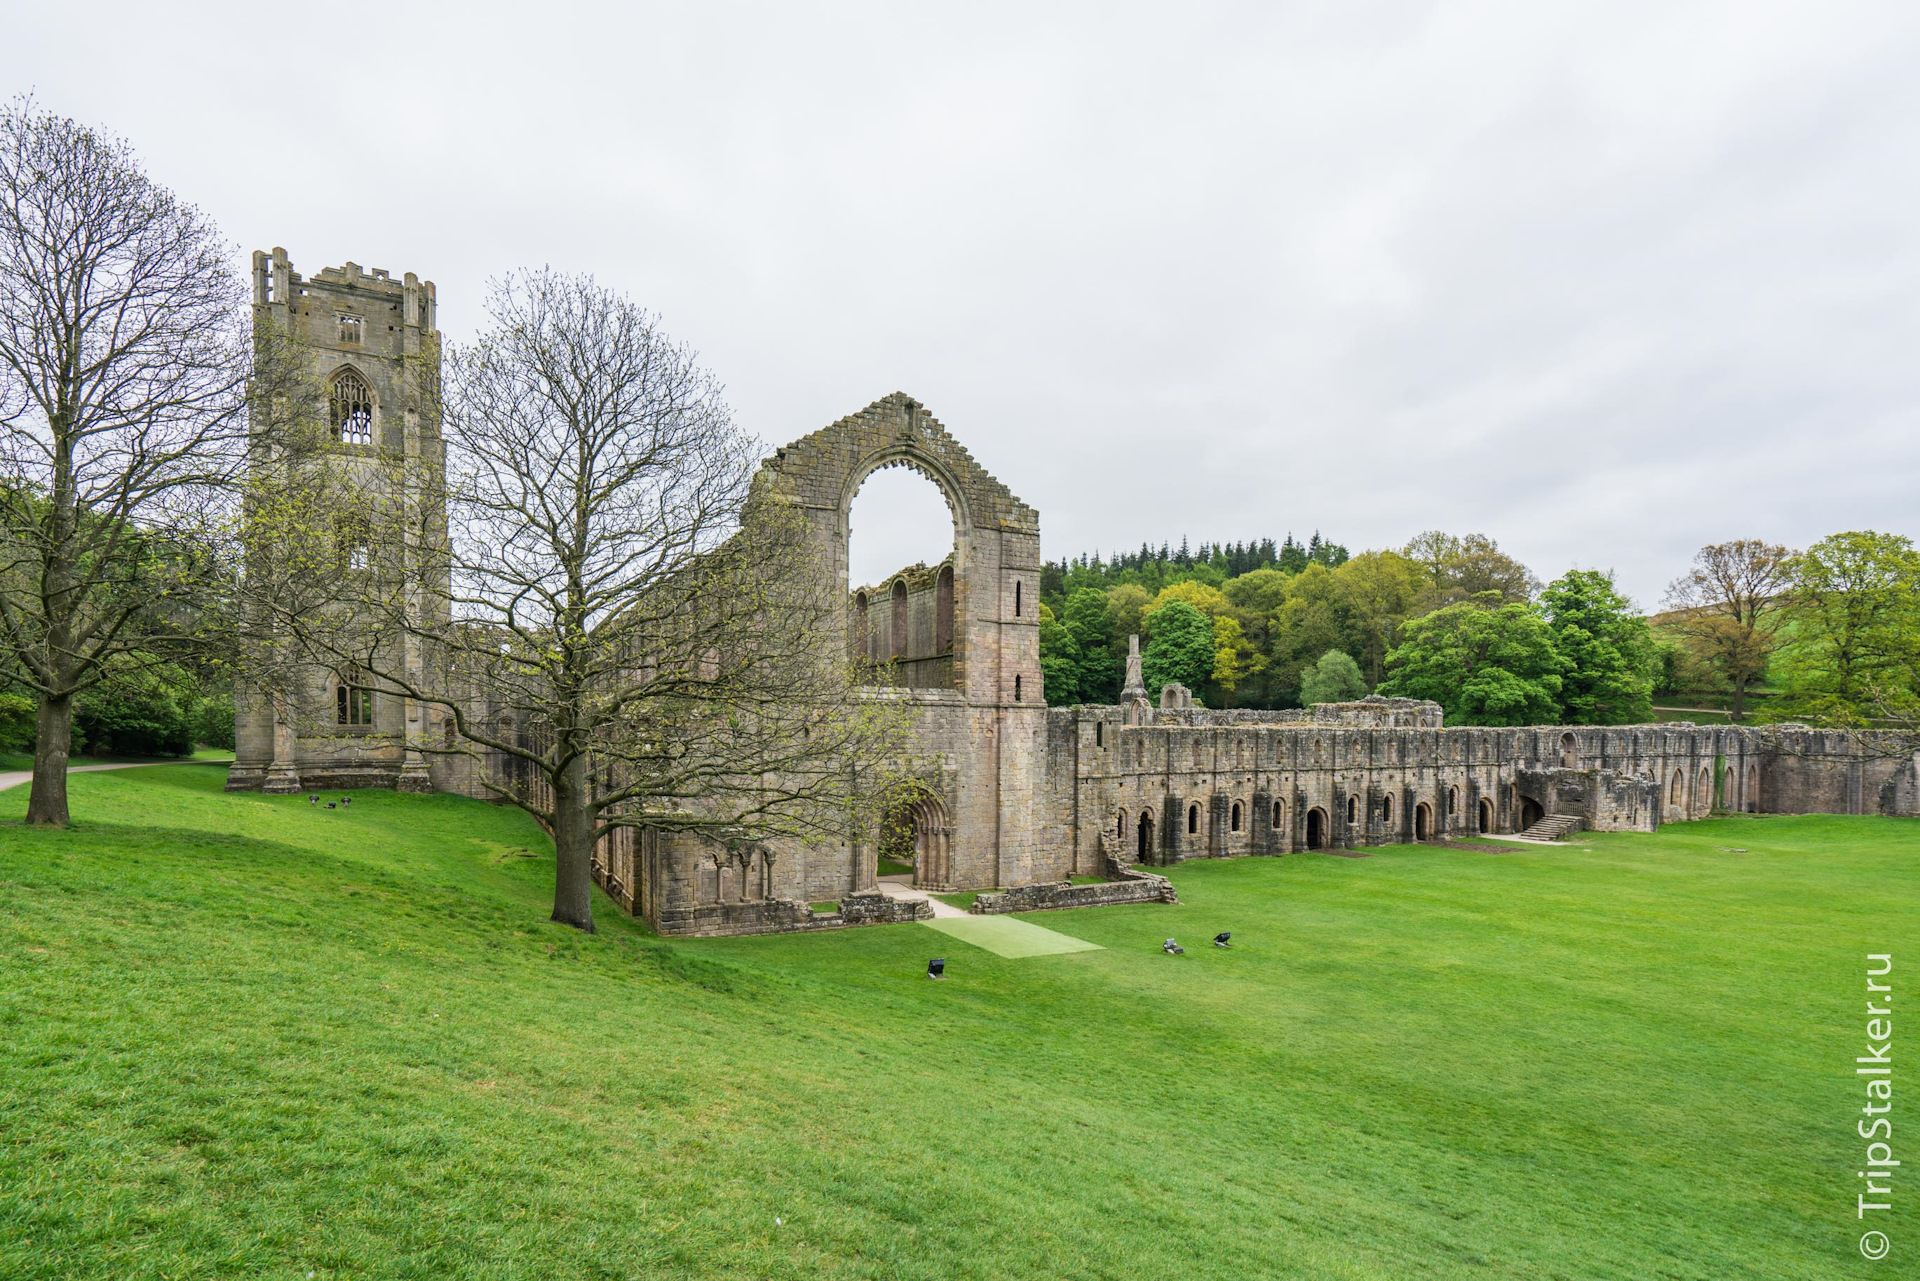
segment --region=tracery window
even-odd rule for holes
[[[360,677],[357,671],[350,669],[340,675],[335,691],[337,724],[345,726],[370,727],[373,723],[373,690],[359,684]]]
[[[371,427],[373,404],[371,394],[365,382],[355,373],[349,370],[342,373],[334,380],[331,398],[331,422],[333,438],[345,444],[365,445],[373,443]]]

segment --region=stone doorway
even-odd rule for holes
[[[1141,864],[1150,863],[1155,849],[1154,842],[1154,821],[1150,811],[1142,811],[1137,824],[1137,862]]]
[[[1432,808],[1426,803],[1422,802],[1416,806],[1414,816],[1414,835],[1416,840],[1424,842],[1433,839],[1433,829]]]
[[[1523,798],[1520,803],[1519,824],[1518,830],[1523,832],[1546,817],[1544,808],[1540,803],[1529,798]]]
[[[1321,849],[1326,847],[1327,816],[1324,810],[1317,806],[1308,811],[1306,818],[1306,845],[1309,850]]]
[[[948,887],[952,879],[952,831],[944,802],[922,783],[902,786],[884,810],[876,850],[875,880],[935,889]]]
[[[1494,831],[1494,809],[1491,799],[1483,798],[1478,801],[1478,833],[1489,834]]]

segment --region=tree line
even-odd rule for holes
[[[1155,557],[1104,562],[1097,556],[1062,560],[1043,581],[1040,654],[1050,704],[1115,700],[1128,634],[1141,633],[1149,694],[1178,681],[1214,707],[1289,708],[1378,694],[1436,700],[1452,724],[1621,724],[1653,719],[1655,694],[1684,691],[1724,696],[1731,720],[1748,719],[1753,691],[1769,690],[1762,718],[1844,726],[1909,726],[1920,720],[1920,557],[1907,537],[1870,531],[1839,532],[1798,552],[1753,538],[1705,546],[1666,592],[1666,611],[1648,617],[1619,593],[1609,572],[1575,569],[1546,585],[1488,536],[1427,531],[1398,548],[1282,566],[1259,559],[1237,574],[1231,552],[1216,545],[1187,564]]]

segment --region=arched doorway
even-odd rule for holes
[[[1757,765],[1749,764],[1747,768],[1744,807],[1747,812],[1759,812],[1760,784]]]
[[[1543,806],[1538,802],[1530,798],[1522,797],[1520,803],[1520,813],[1519,830],[1524,831],[1543,819],[1545,815]]]
[[[1154,852],[1154,822],[1151,811],[1142,810],[1136,825],[1137,845],[1137,863],[1149,863]]]
[[[1433,832],[1432,809],[1427,803],[1423,802],[1416,805],[1414,813],[1414,836],[1417,841],[1426,841],[1432,839]]]
[[[911,784],[901,787],[883,812],[876,852],[875,880],[889,880],[929,888],[944,888],[952,882],[952,831],[944,802],[923,784]]]
[[[1306,819],[1306,841],[1308,849],[1313,850],[1326,848],[1327,817],[1325,811],[1317,806],[1309,810]]]
[[[1560,745],[1561,767],[1569,769],[1576,768],[1578,755],[1578,742],[1576,736],[1570,732],[1562,735]]]
[[[1478,832],[1483,834],[1492,833],[1494,829],[1494,807],[1491,799],[1482,797],[1478,802]]]

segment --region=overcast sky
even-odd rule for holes
[[[284,245],[304,274],[348,260],[435,279],[447,332],[472,333],[487,277],[532,264],[593,273],[659,312],[723,380],[740,421],[777,445],[899,389],[926,403],[985,466],[1041,512],[1045,554],[1319,531],[1354,548],[1396,546],[1424,528],[1489,532],[1546,578],[1573,566],[1609,568],[1648,606],[1701,542],[1753,535],[1798,545],[1838,529],[1874,527],[1913,534],[1920,469],[1920,6],[1910,3],[1512,4],[986,5],[951,6],[6,4],[0,85],[129,136],[157,178],[204,206],[242,250]],[[908,517],[861,509],[865,575],[922,553]]]

